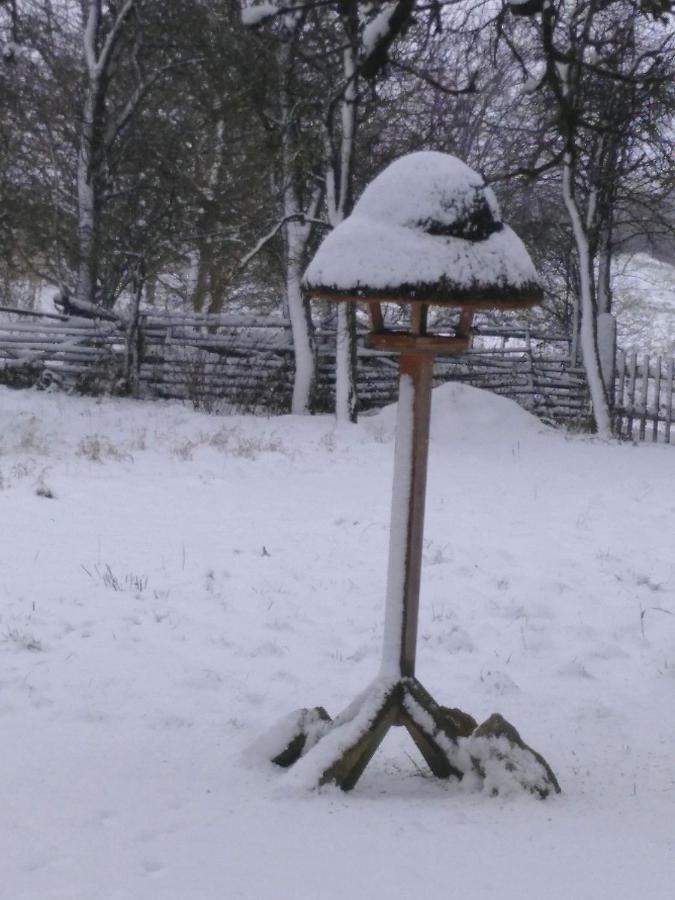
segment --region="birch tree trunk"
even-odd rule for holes
[[[327,170],[326,182],[328,215],[329,223],[334,227],[340,224],[351,210],[357,93],[357,53],[355,41],[351,40],[343,50],[343,65],[345,80],[345,87],[340,106],[340,137],[337,156],[334,152],[330,123],[326,142]],[[356,358],[356,330],[355,311],[352,304],[338,303],[336,325],[336,358],[335,411],[337,422],[357,422]],[[349,35],[349,23],[344,28]]]
[[[293,414],[307,414],[311,411],[316,375],[316,356],[309,307],[301,289],[301,282],[304,266],[305,250],[308,238],[308,228],[294,220],[286,222],[286,294],[294,348],[295,368],[291,410]],[[294,205],[289,199],[286,215],[290,215]]]
[[[101,83],[98,62],[98,43],[101,15],[101,0],[89,0],[86,7],[86,19],[84,29],[84,57],[86,69],[86,80],[77,168],[78,232],[78,271],[76,291],[76,299],[84,304],[94,304],[97,278],[97,248],[99,229],[99,214],[100,206],[97,200],[97,191],[95,183],[94,158],[96,149],[97,121],[101,106]]]
[[[607,392],[602,375],[597,344],[596,321],[596,311],[593,297],[592,264],[589,249],[589,241],[576,200],[573,182],[572,157],[568,151],[563,157],[563,197],[572,226],[579,263],[581,314],[580,338],[583,362],[589,385],[592,406],[597,432],[603,438],[611,437],[611,419]]]
[[[223,275],[223,261],[220,253],[214,252],[213,237],[211,233],[216,231],[218,226],[216,195],[224,163],[225,121],[220,97],[215,99],[214,110],[216,117],[213,135],[214,139],[213,154],[203,195],[204,212],[201,217],[200,225],[202,233],[198,239],[195,287],[191,299],[193,309],[198,312],[203,312],[205,307],[209,313],[217,313],[222,310],[225,299],[225,287]]]
[[[597,303],[599,313],[609,313],[611,306],[611,252],[608,247],[602,246],[599,251],[598,262]]]
[[[103,168],[105,164],[106,95],[110,79],[113,56],[123,29],[134,8],[136,0],[125,0],[118,9],[106,34],[102,35],[102,0],[87,0],[83,5],[84,24],[83,45],[86,78],[77,166],[78,236],[78,267],[76,299],[85,305],[95,305],[99,262],[99,244],[101,221],[101,195],[103,184]]]
[[[77,170],[78,228],[78,271],[76,293],[77,300],[88,305],[94,305],[97,279],[97,249],[99,230],[99,215],[100,207],[97,201],[97,191],[94,182],[95,177],[92,163],[95,141],[94,110],[96,105],[98,89],[97,79],[90,77],[85,98]]]
[[[316,356],[309,305],[301,290],[301,283],[311,226],[305,217],[314,218],[320,199],[320,193],[316,190],[311,198],[309,211],[303,209],[296,181],[296,157],[298,149],[296,145],[297,125],[294,120],[293,103],[288,84],[292,63],[292,48],[284,43],[279,50],[282,79],[280,90],[280,100],[282,119],[282,164],[286,297],[295,357],[295,370],[291,410],[293,414],[306,414],[311,412],[316,375]]]
[[[359,77],[374,79],[387,65],[390,46],[406,30],[416,8],[414,0],[395,0],[387,4],[366,4],[357,0],[289,5],[274,0],[270,3],[245,3],[242,15],[243,24],[255,28],[263,22],[277,23],[278,33],[285,43],[279,59],[281,71],[288,74],[292,53],[290,41],[297,41],[304,54],[300,59],[298,86],[304,77],[308,86],[315,85],[317,73],[324,78],[325,101],[323,105],[325,192],[329,224],[335,228],[351,211],[354,162],[354,146]],[[340,422],[356,421],[357,409],[356,373],[356,318],[353,304],[337,304],[336,371],[336,417]],[[290,101],[299,98],[282,87],[282,101],[285,93],[286,112],[282,116],[282,138],[284,150],[293,144],[289,128]],[[294,266],[288,266],[288,301],[292,319],[292,305],[297,305]],[[288,261],[292,263],[292,249],[295,239],[292,228],[286,228]],[[289,211],[300,206],[291,200],[285,204],[287,222]],[[331,62],[338,59],[341,52],[341,70],[339,77]],[[296,117],[302,119],[301,103],[296,103]],[[310,115],[311,127],[315,124],[316,104]]]

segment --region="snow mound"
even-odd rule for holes
[[[445,384],[434,389],[432,394],[431,439],[433,443],[450,444],[459,440],[493,444],[502,439],[510,441],[515,437],[539,434],[548,430],[536,417],[520,407],[513,401],[484,390],[455,382]],[[397,404],[391,404],[368,420],[377,431],[389,431],[395,428]]]
[[[420,298],[427,292],[434,295],[482,292],[491,296],[497,291],[537,289],[537,274],[524,246],[515,233],[502,223],[497,201],[479,175],[455,157],[440,152],[416,152],[400,158],[379,174],[366,189],[351,214],[324,241],[305,273],[305,286],[311,290],[325,289],[348,292],[404,291]]]
[[[380,223],[423,231],[432,235],[448,235],[458,237],[473,237],[480,224],[489,233],[502,230],[501,217],[497,202],[492,191],[486,188],[482,178],[462,161],[446,153],[423,151],[410,154],[395,161],[367,186],[355,208],[354,213]]]

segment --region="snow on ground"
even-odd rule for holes
[[[379,670],[395,412],[390,408],[354,427],[336,429],[330,417],[275,419],[207,416],[174,404],[89,399],[0,389],[0,760],[0,896],[9,900],[235,900],[309,900],[426,898],[623,900],[671,898],[675,855],[675,604],[673,447],[608,444],[547,429],[509,401],[452,384],[435,391],[418,659],[419,678],[441,702],[463,708],[480,720],[497,710],[515,723],[526,741],[546,756],[561,781],[563,795],[542,802],[523,795],[494,798],[430,778],[405,734],[391,733],[354,792],[301,791],[286,772],[260,760],[255,740],[282,716],[300,706],[322,705],[336,715]]]

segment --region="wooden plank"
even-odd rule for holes
[[[496,337],[506,339],[524,339],[526,330],[525,328],[496,327],[492,326],[481,325],[476,328],[476,336]],[[535,340],[539,340],[545,343],[558,343],[569,346],[570,342],[570,336],[563,334],[548,334],[535,329],[530,332],[531,339]]]
[[[368,304],[371,326],[371,330],[374,332],[378,332],[384,330],[384,322],[381,305],[376,302]]]
[[[639,411],[640,416],[639,423],[639,440],[645,440],[646,434],[646,423],[649,389],[649,380],[650,358],[646,353],[643,357],[642,374],[642,380]]]
[[[614,400],[615,406],[615,433],[619,439],[622,435],[625,387],[626,367],[626,353],[622,350],[617,350],[617,369],[615,385],[615,396]]]
[[[411,323],[410,328],[411,333],[416,336],[422,336],[427,334],[428,311],[428,305],[424,303],[411,305],[410,314]]]
[[[662,360],[662,356],[658,354],[656,362],[654,384],[654,415],[652,429],[652,441],[656,443],[658,436],[661,403],[660,402],[661,382]]]
[[[471,307],[475,310],[517,310],[531,307],[541,302],[542,294],[541,288],[534,286],[530,289],[512,290],[508,296],[503,290],[477,292],[461,290],[453,294],[449,291],[438,292],[433,290],[425,291],[418,288],[414,295],[406,291],[399,292],[388,290],[368,290],[367,294],[359,289],[345,291],[323,288],[307,291],[312,299],[327,301],[333,303],[342,302],[365,304],[375,301],[384,304],[408,304],[412,306],[420,304],[428,304],[437,307],[456,308]]]
[[[67,320],[67,317],[60,314],[40,312],[40,311],[26,310],[14,307],[0,305],[0,312],[12,314],[19,316],[39,318]]]
[[[24,345],[31,347],[37,345],[45,347],[49,347],[62,345],[74,342],[89,343],[109,339],[108,335],[99,335],[95,334],[87,335],[77,334],[49,335],[32,332],[32,334],[8,334],[0,336],[0,344],[5,345],[15,344]],[[121,335],[115,335],[118,342],[122,339]]]
[[[217,314],[175,313],[156,311],[150,312],[146,311],[142,313],[143,323],[155,327],[173,328],[177,327],[208,328],[276,328],[289,330],[291,326],[290,320],[282,317],[257,316],[248,314]]]
[[[460,352],[468,346],[468,338],[462,338],[441,335],[423,336],[400,332],[371,333],[368,337],[369,342],[373,348],[382,347],[400,352],[434,353],[451,353]]]
[[[626,435],[629,439],[633,439],[633,425],[635,410],[635,399],[637,371],[637,353],[633,350],[628,360],[628,376],[626,430]]]
[[[468,337],[470,333],[474,317],[474,311],[470,308],[463,308],[461,311],[458,323],[455,330],[456,337]]]

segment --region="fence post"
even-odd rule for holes
[[[528,385],[532,395],[533,409],[536,412],[539,408],[538,397],[535,390],[534,369],[532,346],[529,319],[526,325],[525,331],[528,366],[528,371],[527,375],[528,381]]]
[[[635,413],[636,382],[637,380],[637,351],[632,351],[629,358],[628,367],[629,374],[628,379],[627,404],[627,436],[631,441],[633,438],[633,424]]]
[[[132,301],[126,328],[124,366],[124,379],[126,391],[136,398],[139,394],[140,380],[140,373],[143,337],[141,325],[142,315],[140,307],[145,280],[145,262],[143,256],[132,254],[137,257],[134,261],[134,267],[132,283],[133,289]]]
[[[662,364],[662,356],[658,354],[656,364],[654,386],[654,416],[652,430],[652,441],[656,442],[658,438],[658,430],[660,415],[661,374]]]
[[[639,440],[646,440],[646,427],[648,412],[649,390],[650,356],[647,354],[643,354],[642,377],[642,387],[639,412],[640,416],[639,431]]]
[[[616,341],[617,327],[615,317],[610,313],[599,313],[597,320],[597,337],[598,351],[602,377],[607,391],[610,408],[614,408],[615,392],[614,387],[616,367]]]
[[[614,389],[614,395],[615,431],[617,438],[622,436],[625,405],[624,397],[625,393],[626,365],[626,356],[625,352],[621,350],[617,350],[617,370],[616,381]]]

